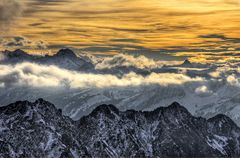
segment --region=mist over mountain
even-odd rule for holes
[[[180,62],[157,61],[143,56],[135,56],[124,54],[117,55],[112,57],[103,58],[95,56],[87,57],[86,54],[76,54],[72,51],[68,49],[63,49],[52,56],[37,56],[31,55],[21,50],[17,50],[12,52],[8,51],[3,52],[0,64],[1,73],[0,74],[0,104],[5,105],[17,100],[24,99],[32,101],[40,97],[52,102],[62,109],[64,114],[76,120],[84,115],[88,114],[96,107],[101,104],[113,104],[121,110],[133,109],[138,110],[152,110],[157,107],[167,105],[172,102],[177,101],[182,104],[194,115],[208,118],[221,113],[225,114],[231,118],[237,123],[240,121],[239,108],[240,102],[238,98],[240,94],[238,62],[226,63],[228,62],[206,64],[202,63],[194,63],[188,60]]]
[[[0,146],[0,157],[98,157],[238,157],[240,154],[239,142],[240,136],[240,128],[228,117],[224,115],[218,115],[207,120],[206,118],[192,116],[185,108],[176,102],[173,103],[167,107],[160,107],[152,111],[146,112],[131,110],[125,111],[121,111],[112,105],[101,105],[94,109],[90,114],[83,117],[79,120],[74,121],[67,117],[62,115],[62,110],[58,110],[53,104],[42,99],[39,99],[34,102],[24,101],[19,101],[0,108]]]

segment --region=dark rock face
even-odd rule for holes
[[[73,121],[67,117],[63,116],[60,110],[56,109],[54,105],[42,99],[40,99],[32,103],[27,101],[17,102],[0,108],[0,157],[115,157],[211,157],[240,157],[240,130],[231,119],[224,115],[218,115],[208,120],[200,117],[194,117],[183,107],[176,102],[167,107],[161,107],[153,111],[145,112],[130,110],[124,112],[120,111],[113,105],[102,105],[96,108],[93,112],[77,121]]]
[[[0,149],[0,157],[7,157],[4,155],[8,155],[8,157],[61,157],[62,154],[71,154],[74,150],[79,151],[79,155],[81,156],[81,152],[84,151],[84,147],[81,146],[75,138],[76,132],[76,126],[74,122],[67,117],[63,116],[60,111],[56,109],[54,105],[42,99],[40,99],[33,103],[27,101],[19,102],[14,103],[4,107],[0,107],[0,145],[5,147]],[[86,155],[84,152],[82,155]]]

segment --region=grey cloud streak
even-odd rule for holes
[[[6,25],[12,24],[11,23],[15,20],[16,20],[17,17],[21,16],[22,13],[24,8],[24,2],[19,0],[0,0],[0,25],[1,29],[7,29]]]
[[[6,49],[9,48],[22,48],[39,49],[46,49],[48,46],[47,42],[41,40],[33,41],[28,39],[28,38],[21,36],[2,36],[4,37],[0,37],[0,46],[6,48]]]

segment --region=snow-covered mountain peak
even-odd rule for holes
[[[173,109],[184,108],[185,110],[185,108],[181,106],[178,102],[173,102],[172,104],[167,107]]]
[[[41,98],[38,99],[34,102],[32,104],[37,107],[43,109],[45,109],[47,111],[52,110],[53,111],[58,109],[51,103]]]
[[[172,104],[167,107],[163,107],[163,112],[171,114],[176,116],[179,115],[185,114],[190,116],[191,115],[187,109],[179,104],[178,102],[173,102]]]
[[[228,130],[229,131],[231,131],[233,129],[237,129],[238,127],[234,122],[234,121],[227,116],[222,114],[219,114],[215,116],[209,119],[208,118],[208,122],[213,126],[213,129],[221,133],[227,133],[229,134]]]
[[[30,107],[32,103],[27,101],[17,101],[17,102],[10,104],[7,106],[0,107],[0,111],[1,115],[3,113],[6,115],[11,115],[19,112],[21,114],[25,114],[29,107],[29,105]]]
[[[231,118],[230,118],[227,116],[223,114],[219,114],[209,119],[209,121],[214,122],[219,122],[228,123],[232,122]]]
[[[21,115],[25,115],[27,113],[38,112],[43,113],[47,113],[49,114],[53,112],[53,113],[57,112],[58,113],[60,112],[61,114],[61,110],[56,109],[56,107],[52,104],[50,102],[43,100],[45,99],[40,98],[34,102],[24,101],[18,101],[14,103],[10,104],[6,106],[0,107],[0,114],[11,115],[16,115],[20,114]]]
[[[192,66],[192,63],[187,59],[183,62],[182,66]]]
[[[103,104],[105,105],[101,105],[95,108],[90,115],[95,115],[95,116],[99,114],[110,115],[114,113],[117,114],[119,114],[119,110],[113,105],[107,105]]]

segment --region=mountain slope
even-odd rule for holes
[[[66,117],[61,114],[61,110],[57,110],[54,105],[41,99],[40,99],[32,103],[27,101],[19,102],[0,108],[0,120],[1,124],[0,141],[3,148],[0,149],[0,157],[55,157],[59,157],[63,155],[71,150],[84,151],[81,146],[77,141],[73,139],[70,145],[68,139],[74,138],[76,128],[73,121]]]
[[[0,157],[197,157],[219,157],[223,156],[236,157],[240,155],[239,143],[240,130],[232,120],[224,115],[218,115],[208,120],[200,117],[194,117],[183,107],[176,102],[167,107],[162,107],[150,112],[144,112],[131,110],[125,111],[119,111],[114,105],[103,105],[99,106],[88,115],[83,117],[79,121],[74,121],[69,118],[62,115],[61,110],[57,110],[54,105],[42,99],[33,102],[23,101],[14,103],[0,108]]]

